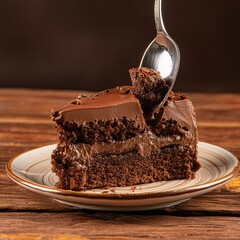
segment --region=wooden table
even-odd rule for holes
[[[18,154],[31,149],[56,142],[57,138],[54,126],[49,117],[51,109],[58,107],[77,96],[78,92],[64,91],[57,91],[2,89],[0,93],[0,240],[13,239],[86,239],[182,239],[240,239],[240,177],[238,177],[225,186],[211,193],[193,199],[178,206],[155,211],[140,213],[119,213],[81,210],[66,206],[47,198],[28,191],[14,183],[6,175],[4,166],[6,161]],[[195,105],[198,117],[198,121],[200,140],[215,144],[227,149],[240,158],[240,94],[189,94]]]

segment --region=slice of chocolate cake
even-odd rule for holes
[[[144,94],[137,82],[138,76],[136,76],[134,86],[126,86],[104,91],[89,97],[81,96],[57,111],[53,111],[52,118],[56,123],[59,136],[59,142],[52,155],[52,169],[59,178],[57,188],[76,190],[122,186],[129,186],[137,184],[166,180],[193,178],[200,166],[197,160],[197,129],[194,109],[190,100],[185,95],[177,95],[172,93],[162,109],[154,110],[153,118],[145,120],[142,108],[144,101]],[[159,102],[156,97],[149,108],[150,112]],[[150,76],[153,70],[145,71],[145,79]],[[151,87],[157,97],[161,87],[157,90]],[[135,68],[135,72],[140,71]]]

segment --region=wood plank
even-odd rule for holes
[[[16,234],[1,234],[0,232],[0,240],[87,240],[87,238],[83,238],[83,237],[77,235],[63,234]]]
[[[229,187],[223,187],[211,193],[191,199],[185,203],[163,210],[164,214],[185,214],[191,215],[196,214],[200,215],[204,214],[227,215],[234,215],[240,216],[240,205],[239,201],[240,197],[240,188],[233,188]],[[61,211],[59,212],[68,211],[75,211],[74,208],[68,206],[63,204],[57,203],[53,200],[48,198],[29,191],[19,186],[13,182],[3,173],[1,173],[0,176],[1,183],[0,188],[0,211],[46,211],[51,212]],[[237,184],[234,179],[231,184],[233,187]],[[239,179],[236,179],[237,183]]]
[[[154,211],[146,213],[121,213],[107,212],[85,211],[75,211],[77,212],[65,213],[53,213],[55,214],[26,212],[22,213],[0,213],[0,220],[1,224],[0,229],[0,233],[25,233],[64,234],[75,234],[92,239],[140,239],[152,238],[175,239],[179,239],[183,238],[190,239],[217,239],[232,239],[240,239],[240,219],[236,217],[225,217],[217,218],[213,216],[202,217],[174,216],[168,216],[162,215],[158,211]]]
[[[28,97],[43,98],[52,98],[56,99],[63,98],[70,98],[74,95],[76,95],[80,93],[89,94],[93,93],[89,91],[85,91],[61,90],[57,90],[51,89],[53,90],[43,89],[35,89],[15,88],[1,88],[0,91],[0,97],[5,98],[3,97],[10,98],[17,98]]]

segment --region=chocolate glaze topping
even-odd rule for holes
[[[135,121],[143,130],[145,127],[145,121],[140,104],[138,100],[133,94],[130,86],[124,86],[122,87],[118,87],[110,90],[106,90],[96,94],[89,97],[84,96],[80,96],[57,111],[52,111],[52,119],[57,122],[75,122],[80,125],[85,122],[95,120],[95,119],[102,120],[114,118],[119,118],[124,116]]]

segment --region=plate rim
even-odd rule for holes
[[[24,187],[25,186],[30,190],[39,191],[45,194],[53,194],[63,196],[68,196],[84,198],[97,199],[120,200],[136,200],[154,198],[173,197],[175,196],[189,194],[215,187],[219,185],[222,185],[227,182],[231,179],[235,177],[240,171],[240,160],[229,151],[219,146],[204,142],[199,141],[198,144],[201,145],[215,148],[225,152],[226,153],[236,160],[237,164],[231,172],[224,176],[215,180],[202,184],[195,185],[191,187],[174,190],[169,191],[159,192],[127,193],[117,193],[115,192],[95,194],[91,193],[87,193],[83,190],[84,191],[76,191],[59,189],[54,187],[51,187],[44,185],[32,182],[22,178],[13,173],[11,166],[14,160],[15,160],[22,155],[27,153],[31,151],[35,151],[42,148],[57,145],[55,144],[51,144],[29,150],[17,155],[9,160],[6,164],[5,167],[6,172],[9,178],[19,185]]]

